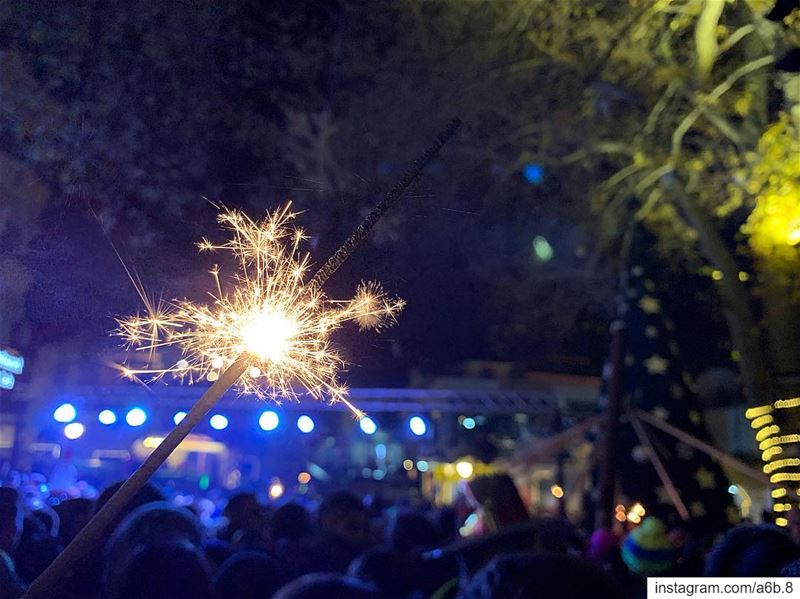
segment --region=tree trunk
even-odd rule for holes
[[[722,273],[722,278],[719,282],[717,288],[722,300],[723,311],[734,346],[740,355],[739,368],[745,395],[750,405],[760,405],[766,399],[771,401],[770,374],[769,362],[762,345],[757,325],[752,313],[748,291],[739,279],[739,268],[732,254],[711,218],[686,191],[683,186],[674,174],[670,174],[662,180],[664,187],[681,208],[690,226],[698,233],[701,252],[705,259]]]

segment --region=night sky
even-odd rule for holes
[[[98,366],[118,342],[108,336],[116,316],[135,312],[139,302],[116,252],[155,296],[201,298],[210,282],[207,272],[214,259],[197,255],[195,244],[204,235],[216,235],[214,200],[256,216],[289,200],[304,213],[298,221],[313,235],[309,249],[319,265],[452,116],[464,118],[465,127],[364,245],[328,284],[332,297],[348,297],[361,279],[375,279],[409,303],[397,326],[379,334],[343,330],[338,336],[353,367],[347,378],[352,385],[402,385],[413,369],[429,374],[451,372],[468,359],[513,361],[525,369],[598,374],[608,343],[607,328],[617,284],[618,249],[607,244],[587,206],[586,187],[572,166],[512,136],[508,110],[522,112],[527,123],[569,124],[568,105],[555,112],[510,89],[501,107],[491,84],[465,84],[463,73],[438,61],[447,44],[424,53],[404,36],[399,6],[328,2],[278,3],[243,2],[224,7],[103,2],[82,11],[31,1],[0,12],[0,48],[15,58],[4,65],[20,83],[2,92],[6,114],[0,125],[0,149],[46,190],[43,202],[27,211],[25,189],[8,194],[19,218],[0,232],[0,256],[20,263],[31,278],[22,295],[25,316],[12,320],[8,342],[30,356],[49,346],[65,348],[64,363]],[[724,363],[727,355],[719,315],[710,311],[705,286],[665,268],[664,286],[673,292],[675,321],[703,321],[709,333],[685,339],[691,370]],[[538,235],[552,248],[552,257],[537,255],[533,242]],[[579,85],[564,75],[563,86]]]

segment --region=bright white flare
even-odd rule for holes
[[[351,301],[330,301],[321,290],[305,281],[311,257],[299,249],[306,236],[292,224],[296,216],[286,205],[256,222],[240,211],[223,210],[217,219],[230,235],[229,241],[216,245],[205,239],[198,244],[201,251],[226,251],[233,254],[237,265],[236,272],[223,282],[218,266],[211,270],[214,281],[210,304],[200,304],[187,300],[153,301],[136,285],[146,308],[145,314],[119,320],[118,332],[132,349],[147,351],[151,360],[155,350],[165,346],[178,346],[182,351],[182,357],[171,366],[164,368],[148,367],[137,369],[124,365],[120,368],[124,376],[132,378],[144,376],[156,381],[168,373],[192,381],[218,379],[221,372],[242,355],[248,356],[250,365],[237,383],[239,391],[278,401],[285,398],[294,399],[301,393],[320,399],[345,402],[358,416],[363,415],[346,400],[347,389],[336,379],[344,361],[331,346],[331,334],[346,321],[355,321],[360,328],[378,329],[393,322],[404,305],[403,300],[387,297],[378,283],[362,283]]]

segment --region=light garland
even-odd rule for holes
[[[755,437],[762,452],[763,470],[769,477],[770,483],[777,485],[781,483],[800,481],[800,474],[797,470],[800,465],[800,446],[800,434],[794,433],[783,434],[780,423],[785,421],[785,411],[800,407],[800,397],[778,399],[772,403],[746,409],[745,416],[750,422],[751,427],[757,431]],[[788,489],[782,486],[777,486],[771,490],[771,498],[783,500],[773,504],[773,511],[777,513],[786,513],[796,507],[800,507],[800,502],[787,501],[789,494]],[[778,517],[774,522],[779,526],[788,526],[788,518]],[[800,487],[795,494],[800,495]],[[788,450],[790,455],[784,456]]]

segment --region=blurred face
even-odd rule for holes
[[[368,545],[370,540],[369,517],[365,511],[349,511],[330,515],[322,524],[324,529],[328,532],[341,539],[351,546],[358,547],[363,547]]]

